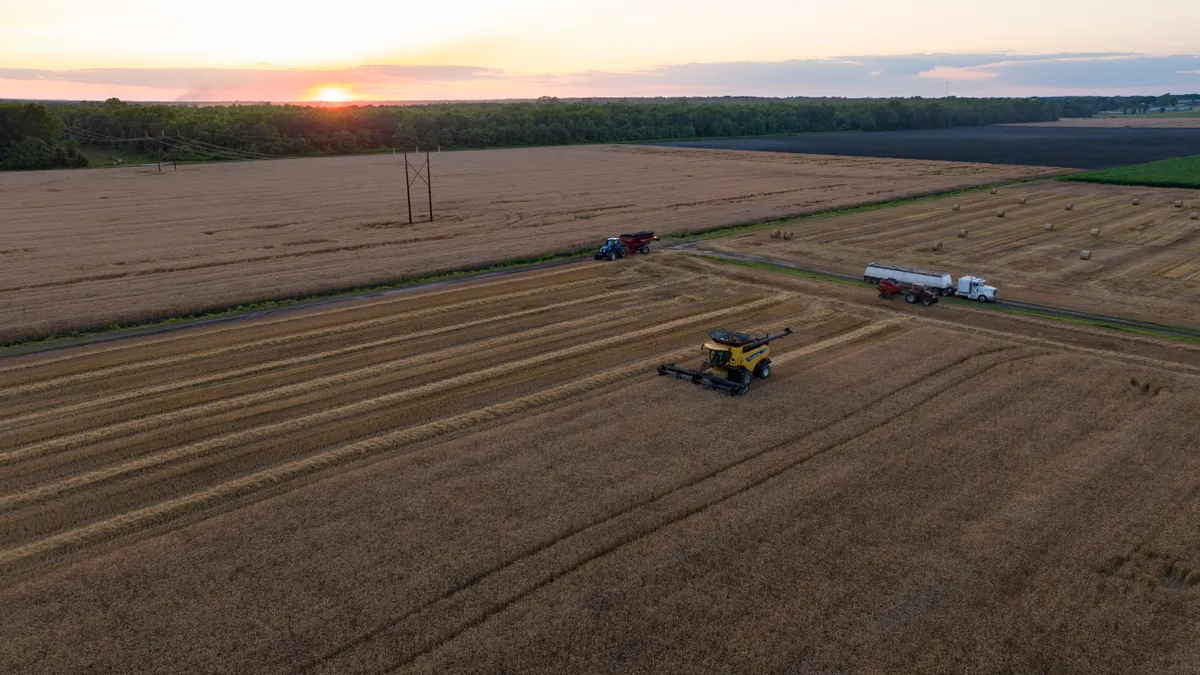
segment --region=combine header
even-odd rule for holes
[[[681,368],[672,363],[659,365],[658,374],[664,376],[670,375],[737,396],[747,392],[753,375],[766,380],[770,375],[769,342],[793,333],[789,327],[780,332],[758,337],[745,333],[731,333],[723,329],[712,330],[708,335],[710,340],[703,345],[704,360],[698,370]]]

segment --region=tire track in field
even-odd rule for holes
[[[659,362],[692,354],[693,348],[664,354],[626,366],[576,380],[529,395],[448,418],[396,431],[338,447],[220,484],[201,491],[166,501],[0,552],[0,574],[5,574],[38,557],[116,538],[180,517],[200,509],[212,507],[256,491],[405,446],[430,440],[446,434],[459,432],[583,394],[647,372]]]
[[[365,644],[440,603],[446,603],[479,585],[525,563],[541,553],[598,527],[610,526],[621,518],[640,509],[647,509],[679,492],[714,478],[767,452],[796,443],[877,408],[879,403],[902,393],[962,364],[1011,348],[1000,347],[960,358],[915,379],[814,430],[786,440],[765,450],[757,452],[716,468],[681,485],[645,498],[614,514],[602,517],[550,540],[535,543],[513,558],[474,575],[420,606],[391,618],[353,639],[300,666],[295,672],[311,671]],[[775,363],[787,356],[787,362],[858,341],[881,336],[889,340],[902,334],[884,335],[885,331],[896,328],[898,321],[886,320],[867,325],[802,348],[773,359]],[[332,672],[343,672],[337,668]]]
[[[93,430],[56,438],[0,453],[0,466],[42,457],[52,453],[219,414],[255,405],[302,395],[336,386],[362,381],[428,361],[428,356],[423,354],[400,358],[289,385],[275,387],[130,420]],[[0,513],[63,495],[96,483],[148,469],[174,460],[167,454],[155,453],[16,493],[0,496]],[[454,358],[489,346],[554,334],[565,330],[596,325],[596,319],[590,316],[559,323],[544,325],[521,332],[501,335],[437,351],[439,359]],[[643,305],[638,309],[653,310],[684,303],[685,298],[675,298]],[[595,328],[601,329],[622,324],[619,319]],[[637,315],[625,315],[624,320],[638,319]]]
[[[414,387],[294,418],[241,430],[147,455],[116,466],[105,468],[29,491],[35,493],[24,500],[44,501],[81,487],[165,464],[198,457],[284,434],[299,432],[322,425],[385,409],[407,401],[420,399],[566,358],[621,344],[729,314],[728,309],[721,309],[573,346]],[[741,313],[757,310],[784,301],[789,293],[746,303],[738,308]],[[52,487],[62,492],[49,493]]]
[[[427,637],[437,630],[430,620],[421,620],[411,613],[417,638],[425,637],[426,643],[412,653],[369,672],[393,672],[438,649],[562,578],[593,562],[645,539],[687,519],[753,490],[792,470],[875,431],[913,410],[997,367],[1023,359],[1045,355],[1033,353],[1002,359],[956,379],[917,400],[907,399],[900,401],[902,409],[869,423],[866,428],[833,439],[802,455],[789,455],[783,463],[767,464],[765,459],[803,440],[811,438],[866,411],[868,415],[879,413],[880,404],[953,368],[991,354],[1014,350],[1010,347],[1002,347],[961,359],[872,402],[868,405],[813,432],[789,439],[736,461],[636,507],[606,519],[600,525],[611,532],[608,542],[601,531],[589,551],[587,541],[569,545],[569,540],[579,536],[587,536],[589,528],[564,536],[553,543],[575,548],[575,559],[565,566],[553,566],[554,560],[547,560],[547,569],[526,571],[539,575],[515,592],[504,593],[504,580],[496,580],[490,593],[501,597],[479,615],[468,619],[462,617],[470,611],[465,606],[488,603],[487,598],[464,599],[440,613],[448,617],[447,622],[458,622],[448,633],[436,638]],[[702,501],[689,504],[691,496],[682,493],[695,490],[716,493],[695,495]],[[518,586],[523,579],[521,569],[512,572]],[[552,557],[554,553],[545,547],[534,554]],[[662,504],[669,498],[678,497],[679,504]],[[734,486],[721,485],[722,478],[734,482]],[[765,467],[752,466],[763,459]],[[535,567],[537,561],[530,560],[526,566]],[[748,475],[731,475],[739,470]],[[336,672],[346,672],[349,668],[341,667]],[[488,590],[478,593],[487,596]]]
[[[249,349],[280,346],[310,338],[324,337],[376,327],[402,321],[439,315],[461,310],[491,305],[497,302],[496,298],[487,297],[354,322],[265,338],[242,343],[233,343],[207,349],[154,359],[100,368],[79,373],[40,380],[0,390],[0,399],[40,392],[67,385],[83,383],[204,359]],[[595,280],[583,280],[552,287],[556,291],[595,286]],[[545,295],[549,290],[536,288],[510,294],[505,299]]]
[[[1017,342],[1062,352],[1075,353],[1123,364],[1133,363],[1167,371],[1183,370],[1195,374],[1200,374],[1200,366],[1179,361],[1169,361],[1115,351],[1082,346],[1030,336],[1018,333],[961,324],[945,320],[920,316],[919,321],[935,324],[952,331],[980,334],[1011,342]],[[1141,336],[1131,336],[1121,335],[1120,340],[1139,342],[1147,342],[1160,345],[1163,341]],[[1033,317],[1009,316],[1009,320],[1041,324],[1046,320]],[[1194,346],[1183,343],[1170,343],[1173,348],[1200,351]],[[1092,332],[1076,327],[1071,330],[1083,332]],[[1055,324],[1054,328],[1063,329]]]
[[[86,401],[39,410],[0,420],[0,429],[30,424],[38,420],[60,417],[102,407],[106,407],[140,398],[178,391],[284,368],[322,361],[357,352],[423,339],[498,322],[526,317],[610,298],[610,291],[599,294],[453,325],[425,330],[397,337],[384,338],[319,352],[260,363],[245,367],[190,379],[149,386]],[[685,283],[686,278],[651,286],[655,291]],[[6,453],[0,453],[0,465],[6,464]]]
[[[72,360],[132,349],[141,349],[171,342],[198,337],[209,337],[246,328],[245,324],[234,322],[210,326],[200,326],[193,330],[168,334],[137,341],[131,339],[84,351],[88,345],[81,346],[79,350],[72,350],[61,356],[29,362],[6,363],[0,366],[0,374],[38,368]],[[386,296],[379,298],[365,298],[327,307],[316,307],[299,310],[277,318],[265,318],[254,322],[253,328],[270,326],[321,317],[326,318],[339,313],[362,310],[392,303],[399,304],[412,299],[421,300],[449,294],[460,294],[472,286],[453,286],[449,288],[425,292],[415,289],[412,294]],[[520,277],[514,276],[497,280],[484,287],[488,288],[578,271],[578,269],[566,267]],[[594,281],[623,281],[638,270],[623,270],[609,277],[599,277]],[[510,294],[503,292],[491,298],[498,300],[504,299]],[[548,290],[558,289],[557,285],[544,287]]]

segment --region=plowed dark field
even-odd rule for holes
[[[667,142],[660,145],[695,148],[801,153],[811,154],[1049,166],[1094,170],[1142,163],[1161,159],[1200,154],[1200,128],[1093,128],[1014,126],[982,126],[945,129],[803,135],[757,138]]]

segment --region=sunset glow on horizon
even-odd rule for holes
[[[349,102],[356,99],[355,95],[348,91],[346,87],[332,86],[324,86],[316,89],[308,100],[325,103],[342,103]]]
[[[1200,3],[1148,0],[1131,13],[1118,0],[1010,0],[1001,12],[981,5],[949,5],[939,0],[820,4],[764,0],[750,12],[732,12],[724,0],[695,0],[685,10],[666,0],[582,0],[568,4],[546,0],[512,0],[506,3],[459,0],[434,5],[378,0],[344,0],[331,12],[281,11],[279,3],[262,0],[210,0],[204,4],[119,0],[101,5],[83,0],[40,0],[36,3],[0,3],[0,98],[104,98],[109,94],[139,100],[354,101],[523,98],[540,96],[819,95],[941,95],[949,79],[960,83],[959,95],[1072,93],[1071,84],[1096,92],[1165,87],[1200,90],[1200,63],[1188,60],[1197,52],[1192,26],[1200,25]],[[1089,58],[1134,59],[1087,70]],[[869,60],[871,69],[846,73]]]

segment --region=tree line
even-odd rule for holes
[[[25,122],[10,129],[7,118],[0,117],[0,149],[13,160],[4,168],[50,168],[83,165],[76,145],[121,150],[174,161],[357,153],[391,149],[508,147],[743,136],[816,132],[918,129],[1057,120],[1069,107],[1077,114],[1086,106],[1074,105],[1067,99],[981,99],[952,97],[939,99],[790,99],[747,102],[696,102],[680,99],[649,103],[642,101],[562,102],[549,98],[531,102],[325,107],[293,105],[132,105],[113,98],[105,102],[72,104],[23,104],[21,115],[38,123]]]
[[[1090,117],[1098,113],[1112,113],[1139,114],[1151,112],[1164,112],[1182,101],[1200,102],[1200,94],[1186,94],[1176,95],[1168,93],[1158,96],[1080,96],[1047,99],[1061,102],[1063,109],[1062,117]]]
[[[0,104],[0,170],[21,170],[84,167],[88,165],[88,161],[73,141],[62,135],[65,125],[60,116],[40,104]]]

